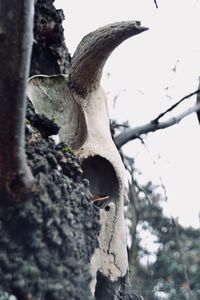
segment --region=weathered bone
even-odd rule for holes
[[[124,168],[119,154],[111,138],[106,96],[100,85],[100,80],[104,64],[111,53],[120,43],[131,36],[136,35],[148,29],[140,26],[140,22],[119,22],[101,28],[87,35],[80,43],[73,57],[69,75],[47,76],[41,75],[32,77],[29,81],[27,94],[38,112],[44,114],[48,117],[55,120],[57,124],[61,127],[59,135],[60,140],[64,141],[73,148],[82,162],[82,167],[84,172],[84,176],[89,179],[91,191],[93,195],[94,202],[103,199],[100,204],[103,209],[100,209],[100,221],[102,226],[99,238],[99,247],[95,252],[92,259],[91,267],[94,277],[97,270],[101,272],[111,280],[116,280],[126,274],[128,265],[126,246],[126,239],[123,208],[124,206]]]
[[[69,74],[69,83],[72,88],[80,95],[86,97],[90,91],[99,85],[102,73],[103,68],[106,61],[114,49],[121,43],[125,40],[132,36],[136,35],[148,29],[141,26],[140,22],[136,21],[125,21],[111,24],[100,28],[95,31],[90,33],[83,38],[77,48],[73,56]]]

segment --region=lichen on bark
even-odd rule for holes
[[[55,0],[35,0],[35,7],[34,30],[34,40],[32,54],[31,66],[30,75],[41,74],[47,74],[49,75],[63,73],[67,73],[70,60],[70,56],[64,40],[64,29],[62,23],[64,19],[64,15],[62,9],[56,9],[53,4]]]
[[[91,195],[88,186],[88,181],[82,178],[82,173],[78,159],[69,150],[68,145],[62,144],[57,145],[49,136],[57,133],[59,129],[55,123],[35,113],[30,103],[28,103],[26,118],[26,153],[29,166],[35,178],[36,188],[34,193],[30,195],[27,202],[12,205],[8,207],[0,208],[0,295],[0,300],[60,300],[64,299],[83,300],[93,299],[89,289],[90,280],[90,259],[97,244],[97,240],[99,229],[99,211],[90,201]],[[67,71],[67,66],[70,60],[64,41],[62,22],[62,12],[56,10],[52,0],[36,0],[35,5],[35,21],[34,36],[35,40],[30,72],[32,75],[44,72],[54,74]],[[53,34],[54,39],[47,40],[48,32],[43,31],[44,27],[52,23],[56,25],[50,33],[50,38]]]
[[[74,155],[66,151],[68,145],[62,144],[55,145],[52,139],[42,139],[40,132],[32,126],[29,120],[26,125],[27,159],[36,180],[37,189],[32,198],[28,201],[5,208],[0,208],[0,228],[2,233],[0,237],[0,290],[16,296],[17,300],[26,300],[31,299],[50,300],[83,299],[92,299],[89,287],[91,277],[89,270],[90,257],[97,246],[97,237],[99,229],[98,210],[90,201],[91,197],[87,180],[82,179],[82,171],[79,163]],[[29,104],[27,115],[27,120],[33,119],[34,112]]]

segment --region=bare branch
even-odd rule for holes
[[[196,112],[200,111],[200,103],[197,103],[196,105],[190,108],[179,115],[175,117],[173,117],[165,121],[156,123],[152,121],[144,125],[133,128],[126,130],[115,137],[115,143],[118,149],[122,147],[123,145],[132,140],[139,138],[141,134],[146,134],[150,132],[154,132],[158,130],[167,128],[179,123],[182,119],[195,112]]]
[[[116,47],[124,41],[130,37],[138,34],[149,29],[141,26],[140,22],[136,21],[125,21],[111,24],[100,28],[95,31],[90,33],[84,37],[78,46],[73,56],[69,74],[70,86],[76,93],[84,97],[86,97],[91,90],[95,88],[99,84],[101,77],[103,68],[105,63],[109,56]]]
[[[185,100],[195,95],[195,94],[199,94],[200,93],[200,89],[197,90],[187,95],[182,98],[177,102],[165,111],[158,115],[158,117],[157,117],[153,120],[151,121],[154,123],[158,123],[159,119],[160,119],[166,114],[171,111],[175,108],[181,103]]]
[[[22,195],[26,194],[31,189],[33,182],[33,177],[26,163],[26,159],[24,147],[25,116],[26,100],[25,96],[26,84],[28,76],[32,44],[33,26],[33,18],[34,0],[12,0],[6,1],[0,0],[0,39],[1,43],[0,52],[0,100],[1,102],[0,115],[0,197],[1,205],[5,205],[5,202],[11,201],[12,198],[17,201],[22,200]]]
[[[158,5],[156,0],[154,0],[154,2],[157,9],[158,7]]]
[[[198,93],[197,96],[197,103],[200,103],[200,93]],[[197,117],[200,125],[200,113],[198,110],[197,115]],[[198,88],[200,91],[200,76],[199,79],[199,83]]]

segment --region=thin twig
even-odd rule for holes
[[[92,199],[92,203],[93,201],[94,203],[100,201],[104,201],[109,199],[109,196],[97,196],[96,198]]]
[[[153,203],[152,202],[145,190],[140,186],[134,178],[133,173],[134,175],[134,169],[133,164],[134,166],[134,160],[131,158],[122,153],[124,163],[125,167],[125,168],[129,173],[131,177],[131,182],[129,182],[129,189],[131,192],[131,187],[134,185],[138,190],[140,192],[144,193],[145,196],[149,204],[149,205]]]
[[[158,175],[158,178],[160,182],[160,187],[162,188],[164,195],[164,199],[166,203],[168,199],[166,187],[165,186],[161,175]],[[142,143],[144,147],[149,155],[151,160],[152,160],[152,162],[156,169],[157,167],[157,162],[153,157],[150,150],[145,142],[143,140],[143,143]]]
[[[187,95],[182,98],[177,102],[165,111],[158,115],[158,117],[156,117],[153,121],[152,119],[152,123],[158,123],[159,120],[166,114],[171,111],[175,108],[181,103],[185,100],[195,95],[195,94],[199,94],[200,93],[200,89],[197,90]]]

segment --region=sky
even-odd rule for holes
[[[157,0],[158,8],[156,8],[153,0],[126,0],[122,1],[110,0],[87,0],[81,1],[75,0],[68,3],[64,0],[55,0],[56,8],[63,8],[65,15],[64,26],[65,30],[66,44],[72,55],[83,36],[101,26],[114,22],[128,20],[140,20],[144,26],[149,27],[149,31],[129,39],[118,47],[112,54],[106,63],[101,83],[107,94],[109,106],[110,117],[116,119],[120,122],[128,121],[133,126],[141,125],[150,121],[175,102],[184,96],[196,90],[198,86],[198,78],[200,74],[200,41],[199,37],[200,25],[200,0]],[[129,142],[123,149],[125,153],[135,158],[135,164],[141,173],[138,178],[142,184],[149,180],[156,184],[165,186],[166,190],[167,200],[164,206],[165,212],[170,216],[177,217],[181,225],[199,227],[200,196],[199,189],[200,143],[200,128],[196,116],[192,115],[183,120],[180,124],[144,137],[145,147],[138,141]],[[195,103],[195,96],[173,113],[179,113]],[[117,96],[114,106],[113,99]]]

